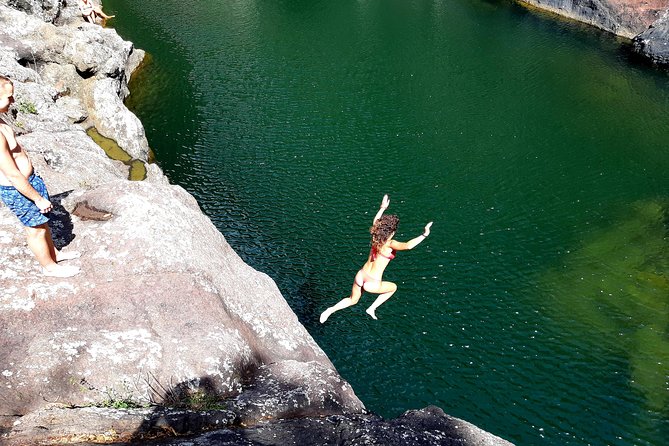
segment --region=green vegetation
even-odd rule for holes
[[[211,410],[223,410],[227,408],[217,395],[205,391],[201,389],[191,390],[185,393],[180,400],[175,402],[174,407],[191,409],[200,411]]]
[[[36,105],[30,102],[23,102],[23,101],[18,103],[17,107],[19,112],[27,114],[37,114],[37,110]]]
[[[129,399],[118,399],[110,398],[95,405],[98,407],[110,408],[119,409],[133,409],[147,407],[147,405],[138,403]]]
[[[146,379],[146,383],[151,390],[151,399],[153,404],[166,407],[201,411],[210,410],[225,410],[227,407],[222,396],[218,394],[210,384],[205,381],[194,385],[190,383],[185,383],[164,385],[157,380],[151,373]]]

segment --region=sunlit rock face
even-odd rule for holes
[[[573,19],[592,25],[620,36],[634,40],[633,49],[647,60],[660,65],[669,65],[669,21],[667,14],[669,7],[669,0],[523,0],[518,1]]]
[[[56,401],[72,405],[88,405],[111,399],[131,400],[138,404],[161,403],[178,389],[202,389],[218,398],[239,398],[239,420],[277,417],[287,413],[304,416],[364,411],[364,407],[290,309],[272,279],[243,263],[188,193],[170,184],[157,166],[148,166],[146,182],[127,182],[127,166],[110,159],[86,134],[80,122],[94,125],[142,161],[148,157],[148,146],[141,123],[122,105],[130,73],[139,63],[134,45],[119,38],[114,31],[80,21],[71,26],[57,26],[37,15],[25,14],[26,8],[0,6],[0,21],[3,25],[0,72],[14,81],[16,101],[5,119],[14,127],[20,144],[28,151],[38,173],[46,180],[56,207],[50,225],[59,249],[80,251],[81,275],[67,279],[46,278],[27,248],[23,230],[5,206],[0,207],[0,353],[1,415],[21,416]],[[29,53],[32,60],[27,64],[22,56]]]
[[[660,18],[656,21],[647,30],[635,37],[634,42],[634,46],[636,51],[655,63],[666,66],[669,65],[669,11],[665,11]]]
[[[75,122],[95,126],[102,135],[115,140],[122,149],[137,159],[148,160],[149,147],[143,127],[135,115],[124,106],[122,101],[128,94],[127,84],[132,71],[138,66],[144,55],[143,51],[135,49],[132,43],[122,40],[114,30],[83,22],[80,17],[71,25],[58,26],[41,20],[18,9],[0,6],[0,60],[4,75],[10,76],[15,83],[17,102],[31,105],[34,113],[24,113],[20,120],[20,131],[27,132],[38,130],[62,131]]]
[[[577,0],[573,1],[561,0],[522,0],[522,2],[544,9],[590,24],[619,35],[630,38],[646,30],[654,21],[658,19],[669,6],[669,0],[652,0],[648,1],[634,0]]]
[[[164,181],[134,182],[115,180],[85,190],[72,186],[59,197],[61,206],[52,226],[58,245],[80,252],[82,273],[71,279],[42,278],[35,261],[23,245],[23,232],[6,209],[0,210],[2,235],[0,250],[4,267],[1,281],[0,311],[3,401],[3,413],[22,414],[39,409],[47,401],[62,401],[74,405],[96,404],[106,398],[127,399],[141,403],[162,402],[165,396],[158,390],[187,385],[196,388],[206,379],[209,392],[221,398],[243,397],[248,408],[242,418],[272,418],[283,412],[310,415],[363,411],[363,407],[348,384],[339,378],[330,362],[296,318],[271,279],[247,266],[234,252],[187,192]],[[104,214],[105,218],[79,218],[75,209],[81,203]],[[298,401],[282,403],[279,395],[295,394]],[[46,165],[42,174],[49,183],[50,169]],[[248,383],[256,390],[246,395]]]

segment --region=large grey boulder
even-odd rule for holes
[[[78,97],[81,83],[83,79],[77,71],[76,67],[72,64],[67,64],[47,63],[40,69],[40,73],[41,80],[44,84],[52,86],[59,96],[63,96],[70,95]]]
[[[27,150],[31,151],[31,158],[37,172],[48,172],[49,180],[49,188],[52,194],[61,194],[77,189],[85,190],[112,181],[127,178],[129,169],[124,164],[110,159],[99,146],[92,141],[81,128],[76,128],[67,132],[38,131],[23,135],[18,138],[19,143]]]
[[[63,0],[0,0],[0,5],[7,6],[37,17],[46,22],[54,22],[59,16],[64,5],[65,1]]]
[[[82,127],[72,125],[76,120],[81,118],[80,114],[87,115],[77,100],[73,98],[70,104],[62,101],[58,102],[58,92],[51,86],[33,82],[21,82],[15,81],[14,86],[16,102],[12,109],[16,112],[15,122],[20,128],[21,132],[30,132],[44,130],[52,132],[56,131],[63,132],[76,130]],[[70,118],[69,115],[79,115],[78,118]],[[79,111],[74,110],[78,105]]]
[[[50,23],[46,23],[37,19],[30,15],[15,9],[0,6],[0,35],[7,36],[2,39],[12,38],[21,43],[21,51],[17,52],[23,65],[29,64],[33,67],[37,66],[45,61],[59,61],[66,39],[66,33],[70,33],[68,28],[57,27]]]
[[[24,246],[22,230],[4,207],[0,211],[0,257],[6,267],[0,277],[0,385],[3,389],[1,406],[4,413],[25,414],[42,408],[47,400],[72,405],[99,404],[108,399],[129,399],[140,403],[161,402],[174,394],[160,389],[201,389],[218,398],[239,398],[240,418],[244,420],[300,415],[320,416],[335,413],[356,413],[365,409],[348,384],[340,379],[329,360],[306,331],[269,277],[252,269],[237,256],[191,196],[181,188],[162,183],[117,180],[86,190],[69,191],[71,185],[60,183],[68,195],[60,202],[68,212],[62,209],[51,227],[58,243],[82,253],[82,274],[66,280],[41,277],[37,265]],[[88,220],[86,210],[102,212],[110,217]],[[41,173],[51,184],[52,173],[48,163]],[[63,159],[55,165],[65,168]]]
[[[60,25],[69,24],[73,24],[77,25],[84,22],[76,0],[0,0],[0,6],[5,6],[19,11],[35,17],[43,21]]]
[[[140,64],[145,52],[135,49],[132,43],[123,40],[111,29],[105,29],[93,24],[81,23],[77,26],[56,26],[50,23],[45,23],[23,12],[0,5],[0,74],[9,75],[15,82],[17,102],[23,103],[24,107],[14,107],[15,111],[25,111],[18,121],[26,132],[45,129],[69,131],[72,124],[87,120],[87,126],[94,125],[102,135],[112,139],[133,158],[147,161],[149,148],[142,124],[122,103],[128,92],[127,83],[131,74]]]
[[[20,59],[33,67],[40,67],[49,62],[61,64],[72,64],[84,78],[95,76],[108,76],[120,79],[125,75],[129,58],[134,50],[132,43],[125,41],[112,29],[103,28],[97,25],[83,22],[76,26],[58,26],[37,20],[32,16],[10,8],[0,6],[0,40],[20,42],[15,49]]]
[[[16,81],[27,82],[35,82],[39,81],[39,74],[33,70],[23,66],[16,61],[20,58],[11,50],[6,50],[2,47],[3,37],[4,36],[0,35],[0,67],[1,71],[0,74],[7,76]]]
[[[124,73],[128,59],[134,48],[132,43],[121,39],[113,29],[106,29],[94,24],[86,23],[77,28],[58,27],[59,30],[68,29],[60,58],[55,58],[51,60],[58,63],[70,63],[75,66],[85,79],[93,75],[121,78]]]
[[[654,63],[661,65],[669,65],[669,12],[666,12],[645,31],[634,38],[634,47],[636,51]]]
[[[147,160],[149,151],[148,143],[142,123],[136,116],[126,108],[122,100],[122,83],[116,79],[108,78],[93,78],[81,83],[80,96],[86,109],[88,110],[90,121],[102,135],[112,139],[131,156],[136,159]]]

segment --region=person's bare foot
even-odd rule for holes
[[[51,266],[43,268],[43,275],[50,277],[55,277],[64,278],[71,277],[77,275],[80,271],[79,267],[70,266],[66,266],[55,264]]]
[[[378,320],[375,314],[375,310],[370,308],[369,307],[366,311],[366,313],[370,315],[374,320]]]
[[[331,309],[329,308],[328,308],[321,314],[320,319],[319,319],[321,324],[327,321],[327,320],[332,313]]]
[[[61,251],[57,251],[56,254],[56,262],[58,262],[76,259],[80,257],[81,256],[80,252],[76,251],[71,251],[65,252]]]

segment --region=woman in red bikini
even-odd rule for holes
[[[335,305],[325,310],[320,317],[320,322],[323,323],[335,312],[356,304],[359,300],[363,290],[372,293],[379,294],[376,300],[366,311],[372,318],[376,320],[375,310],[392,296],[398,287],[395,283],[382,280],[383,274],[390,261],[394,258],[397,251],[410,250],[422,242],[430,233],[431,222],[425,226],[423,234],[406,242],[399,242],[393,239],[400,219],[394,215],[383,215],[390,202],[388,196],[384,195],[381,206],[374,219],[370,232],[372,237],[370,253],[366,263],[356,274],[350,297],[345,298]]]

